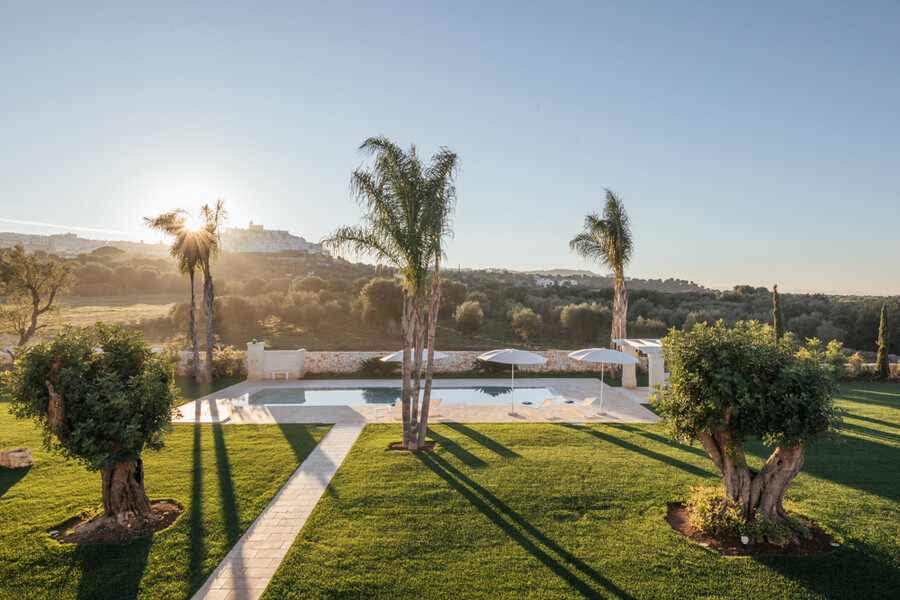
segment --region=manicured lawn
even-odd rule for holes
[[[849,411],[842,443],[821,442],[811,448],[804,467],[790,491],[789,508],[820,522],[844,544],[837,552],[817,557],[724,558],[696,545],[670,529],[663,520],[668,502],[685,500],[689,485],[718,482],[712,463],[700,449],[669,444],[662,426],[526,424],[437,425],[431,435],[438,445],[436,454],[385,453],[386,444],[399,438],[398,425],[367,426],[264,594],[267,600],[287,598],[780,598],[897,598],[900,579],[900,385],[841,384],[839,404]],[[750,452],[761,463],[764,448],[755,446]]]
[[[8,404],[0,401],[0,448],[29,446],[36,464],[28,470],[0,469],[0,600],[112,599],[189,599],[240,536],[329,429],[308,425],[174,425],[163,451],[144,453],[147,492],[151,500],[174,499],[186,508],[174,525],[163,532],[136,540],[124,547],[61,545],[49,538],[46,531],[80,512],[95,509],[100,503],[100,476],[41,448],[41,435],[30,421],[18,421],[8,414]]]

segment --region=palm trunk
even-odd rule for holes
[[[410,446],[408,449],[412,450],[416,448],[415,444],[418,437],[418,430],[420,426],[420,417],[419,413],[420,403],[422,364],[422,352],[424,345],[424,335],[425,331],[424,326],[424,314],[420,298],[416,297],[415,302],[416,314],[414,319],[415,327],[413,354],[411,409],[410,429],[411,433],[410,438]]]
[[[416,448],[421,449],[425,447],[430,406],[430,400],[432,385],[434,361],[434,352],[436,336],[436,327],[441,293],[439,267],[440,262],[438,256],[435,261],[434,277],[429,301],[428,314],[428,328],[427,357],[421,415]]]
[[[153,516],[149,500],[144,489],[144,477],[142,461],[139,457],[137,460],[121,463],[110,469],[101,469],[102,485],[102,496],[105,515],[123,523],[137,516],[144,517]]]
[[[697,430],[698,437],[723,477],[725,497],[739,503],[744,518],[749,520],[755,518],[780,526],[786,525],[787,514],[783,506],[784,495],[802,466],[805,454],[805,447],[802,443],[787,447],[778,445],[759,472],[754,472],[747,466],[743,450],[725,432],[717,431],[712,435]]]
[[[197,321],[195,296],[194,275],[195,275],[193,268],[189,273],[191,289],[191,298],[189,316],[190,314],[190,334],[191,338],[195,380],[199,384],[202,380],[202,375],[199,352],[198,341],[198,325]]]
[[[214,342],[213,319],[214,291],[214,287],[209,265],[204,263],[204,307],[206,315],[206,351],[205,380],[211,383],[213,371],[213,346]]]
[[[411,351],[413,331],[413,301],[410,293],[404,289],[403,298],[403,314],[401,322],[402,357],[401,380],[401,396],[403,429],[402,444],[405,449],[409,446],[411,434],[410,425],[410,418],[411,404],[410,400],[411,384]]]
[[[627,291],[625,282],[624,273],[620,268],[615,271],[612,334],[611,339],[627,339],[626,325],[627,321]],[[611,348],[615,349],[615,342],[611,342]]]

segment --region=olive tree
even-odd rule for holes
[[[484,312],[477,300],[468,300],[457,306],[454,315],[454,319],[459,330],[466,335],[472,336],[481,326],[484,316]]]
[[[150,502],[144,490],[144,475],[141,454],[145,448],[160,449],[175,409],[174,365],[170,359],[152,353],[140,333],[128,332],[118,326],[108,327],[99,324],[81,329],[66,328],[51,342],[44,342],[27,348],[16,362],[15,369],[3,374],[3,390],[12,401],[12,412],[19,418],[33,418],[45,433],[45,445],[101,473],[104,516],[124,523],[143,518],[152,518]]]
[[[651,401],[675,439],[682,441],[699,440],[723,477],[725,498],[739,504],[744,519],[759,521],[774,526],[781,536],[796,537],[790,530],[791,522],[782,505],[785,492],[802,466],[807,444],[833,432],[839,423],[840,415],[831,398],[834,383],[829,368],[808,354],[796,354],[790,340],[777,340],[773,329],[754,321],[738,323],[729,330],[721,319],[713,327],[701,322],[689,331],[672,330],[662,342],[662,353],[670,372],[668,383],[657,392]],[[775,449],[759,471],[749,468],[742,445],[753,440],[761,440]]]
[[[55,311],[54,301],[56,297],[69,291],[76,281],[71,266],[63,261],[40,252],[28,254],[20,243],[13,248],[0,253],[0,295],[6,296],[6,302],[0,306],[0,331],[8,331],[18,336],[17,346],[22,346],[28,343],[36,332],[49,326],[46,317]]]

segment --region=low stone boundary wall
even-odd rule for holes
[[[332,373],[351,373],[357,371],[362,361],[372,357],[382,357],[395,351],[306,351],[305,356],[306,372],[311,374]],[[535,352],[548,358],[547,362],[541,365],[517,365],[516,370],[539,373],[544,372],[599,372],[600,364],[577,361],[568,356],[569,350],[548,350]],[[454,373],[470,371],[477,356],[485,351],[443,351],[449,357],[435,361],[435,371],[439,373]]]

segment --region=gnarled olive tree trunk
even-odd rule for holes
[[[740,445],[734,442],[728,434],[718,429],[711,434],[697,430],[697,436],[723,477],[725,497],[739,503],[743,516],[749,520],[755,516],[762,520],[780,525],[786,524],[787,514],[783,506],[783,498],[785,493],[802,466],[805,454],[805,446],[799,443],[792,446],[777,446],[758,473],[747,466],[744,453]]]
[[[114,518],[120,523],[124,523],[136,517],[152,517],[150,502],[144,490],[144,476],[142,459],[137,460],[124,462],[117,465],[110,469],[101,469],[102,483],[102,497],[104,510],[107,517]]]

